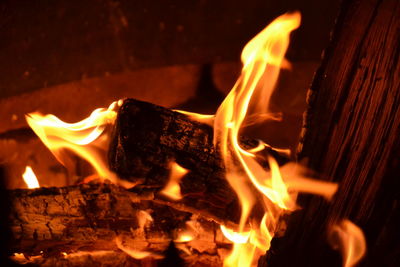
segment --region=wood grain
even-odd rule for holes
[[[343,1],[330,46],[326,50],[322,64],[316,74],[308,96],[309,108],[306,113],[299,151],[299,159],[307,158],[310,167],[320,172],[323,179],[339,182],[340,187],[332,203],[328,204],[317,198],[304,197],[299,202],[305,209],[292,219],[288,231],[293,236],[275,241],[270,258],[271,266],[281,266],[282,261],[289,264],[296,262],[296,266],[336,266],[341,263],[327,245],[327,227],[343,218],[350,218],[364,230],[367,239],[368,253],[361,266],[398,266],[400,255],[399,236],[396,227],[400,224],[399,193],[400,182],[399,178],[400,130],[400,66],[399,62],[400,46],[400,2],[392,0]],[[284,253],[290,253],[290,259],[284,259]]]

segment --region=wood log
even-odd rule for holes
[[[225,250],[229,247],[229,243],[223,236],[217,224],[200,216],[177,210],[149,199],[145,196],[136,194],[111,184],[103,184],[92,183],[60,188],[46,188],[13,190],[9,192],[12,202],[11,227],[15,242],[10,250],[14,253],[22,253],[26,256],[34,256],[31,261],[45,266],[57,262],[80,261],[76,256],[97,258],[107,258],[114,254],[123,260],[128,260],[121,256],[121,249],[127,248],[139,252],[143,251],[150,252],[158,259],[162,257],[171,241],[175,241],[179,253],[187,264],[199,261],[213,261],[221,263],[220,252]],[[183,233],[188,233],[193,236],[193,240],[181,240]],[[141,261],[132,261],[137,264]]]
[[[337,193],[331,205],[314,197],[304,197],[299,201],[304,210],[292,217],[285,237],[273,241],[265,266],[341,266],[339,255],[332,252],[326,242],[329,226],[342,218],[349,218],[363,229],[367,242],[367,254],[360,266],[398,266],[400,259],[400,250],[398,225],[400,225],[399,193],[400,183],[399,177],[400,133],[400,58],[400,2],[395,0],[348,0],[343,2],[330,45],[327,49],[321,66],[317,72],[308,95],[309,108],[305,118],[304,129],[299,150],[299,158],[308,158],[310,167],[321,173],[323,179],[337,181],[340,185]]]
[[[203,215],[223,224],[237,223],[240,215],[240,208],[236,194],[232,189],[225,178],[223,163],[213,144],[213,130],[211,126],[195,121],[180,113],[162,107],[132,99],[126,99],[119,110],[109,151],[109,164],[111,168],[120,178],[135,182],[140,181],[141,184],[133,189],[137,192],[143,190],[157,192],[165,186],[168,180],[170,172],[170,162],[175,162],[189,171],[180,181],[180,187],[183,198],[176,205],[191,212],[201,211]],[[241,142],[246,148],[257,147],[258,141],[242,137]],[[270,149],[263,153],[271,153],[282,162],[284,158]],[[162,196],[155,194],[156,199],[160,199]],[[261,159],[264,155],[259,155]]]

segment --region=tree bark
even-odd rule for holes
[[[330,250],[326,240],[328,227],[342,218],[349,218],[363,229],[367,240],[367,254],[360,266],[398,266],[400,258],[399,232],[397,228],[400,223],[399,195],[400,151],[400,81],[399,77],[400,69],[399,59],[400,49],[400,2],[393,0],[350,0],[343,2],[330,45],[326,50],[322,64],[316,74],[308,96],[309,109],[306,114],[303,132],[299,149],[299,158],[307,158],[310,167],[321,173],[323,179],[338,182],[340,186],[334,200],[329,204],[316,197],[304,197],[299,200],[304,209],[292,218],[285,237],[273,241],[271,251],[268,256],[269,266],[336,266],[340,265],[339,256]]]

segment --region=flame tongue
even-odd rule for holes
[[[40,186],[35,174],[30,166],[26,166],[25,172],[23,174],[23,179],[27,185],[29,189],[37,188],[41,187]]]
[[[26,118],[29,125],[42,141],[51,151],[58,160],[65,165],[68,165],[69,158],[64,152],[65,149],[70,150],[89,162],[95,170],[99,178],[108,179],[115,183],[119,184],[126,187],[133,187],[132,183],[118,179],[114,173],[109,170],[105,157],[108,146],[108,137],[103,134],[107,126],[113,123],[117,114],[115,110],[118,105],[123,104],[119,100],[111,104],[107,109],[101,108],[94,110],[88,118],[76,123],[65,123],[53,115],[43,115],[37,112],[28,114]]]
[[[366,243],[365,238],[361,229],[349,220],[345,219],[335,224],[334,224],[330,230],[331,230],[331,242],[334,248],[340,249],[343,259],[343,267],[350,267],[355,266],[361,259],[364,255],[366,251]],[[336,239],[333,239],[332,236],[336,234]]]
[[[268,247],[274,231],[274,223],[284,210],[294,209],[294,201],[290,196],[282,179],[277,162],[269,156],[270,171],[266,171],[255,159],[255,154],[242,148],[239,142],[239,133],[246,118],[250,116],[253,123],[266,118],[277,118],[274,114],[268,112],[269,101],[276,83],[280,69],[284,62],[284,55],[288,46],[290,33],[300,25],[300,13],[293,13],[280,16],[269,25],[246,45],[242,53],[242,59],[243,67],[241,75],[233,88],[217,111],[214,123],[214,145],[219,146],[226,169],[226,178],[238,196],[242,208],[239,226],[239,232],[234,232],[223,227],[221,229],[229,240],[235,241],[233,251],[225,261],[225,266],[251,266],[258,254],[263,254]],[[270,215],[265,215],[258,226],[252,225],[250,232],[245,230],[248,219],[255,202],[251,187],[254,187],[265,196],[265,202],[266,212],[272,215],[274,210],[275,218],[271,217],[269,223],[267,219]],[[254,107],[250,113],[249,108],[251,99]],[[254,103],[252,95],[256,95],[259,101]],[[272,205],[277,205],[279,210]]]

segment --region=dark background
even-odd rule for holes
[[[183,64],[200,64],[239,60],[240,52],[244,44],[276,17],[288,11],[299,10],[302,14],[302,25],[293,36],[293,41],[288,53],[289,59],[296,61],[319,60],[323,49],[329,40],[329,34],[336,16],[339,0],[322,1],[318,0],[293,0],[281,1],[267,0],[245,1],[215,1],[211,0],[189,1],[137,1],[123,0],[119,1],[105,0],[72,1],[66,0],[53,1],[35,0],[25,0],[21,1],[3,0],[0,5],[0,97],[8,97],[39,88],[51,86],[89,77],[97,77],[139,68]]]

